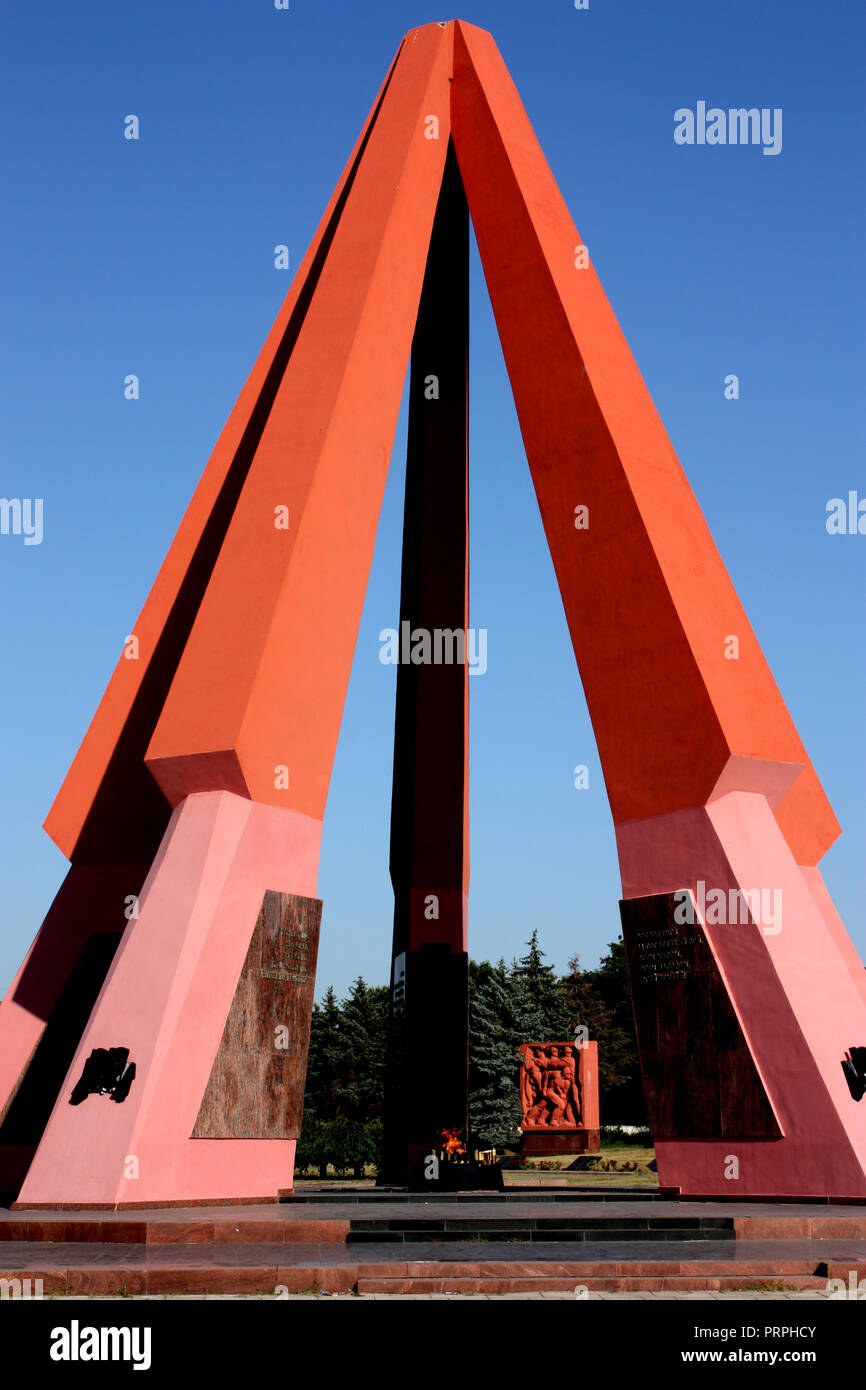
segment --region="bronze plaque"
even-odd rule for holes
[[[302,1114],[322,901],[268,890],[265,894],[192,1135],[193,1138],[230,1138],[281,1139],[298,1137]]]

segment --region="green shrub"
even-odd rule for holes
[[[326,1121],[319,1120],[305,1113],[296,1153],[296,1172],[305,1173],[311,1168],[318,1169],[320,1178],[327,1178],[329,1165],[339,1177],[351,1172],[357,1178],[363,1178],[368,1165],[377,1170],[381,1161],[382,1121],[374,1120],[364,1123],[344,1117]]]

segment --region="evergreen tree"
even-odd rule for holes
[[[333,986],[328,986],[322,1005],[314,1004],[312,1013],[310,1041],[304,1100],[304,1116],[324,1121],[335,1119],[338,1113],[339,1075],[342,1054],[340,1040],[341,1011]]]
[[[526,954],[513,964],[511,974],[513,1008],[519,1020],[520,1037],[518,1041],[522,1043],[562,1041],[570,1041],[573,1035],[571,1015],[559,980],[553,966],[544,964],[544,953],[538,945],[537,929],[533,929]]]
[[[475,1146],[500,1148],[519,1145],[521,1135],[520,1124],[522,1113],[519,1091],[520,1056],[517,1046],[521,1029],[514,1011],[514,997],[511,978],[503,959],[494,967],[486,963],[470,972],[469,1108],[470,1128]]]
[[[383,1104],[386,1042],[389,992],[386,986],[370,986],[359,976],[344,1000],[338,1001],[332,986],[327,989],[322,1005],[314,1005],[311,1023],[310,1047],[304,1100],[305,1114],[320,1121],[350,1120],[362,1122],[380,1118]]]
[[[343,1001],[338,1035],[341,1054],[340,1069],[339,1117],[362,1121],[381,1117],[384,1095],[389,1004],[388,986],[368,986],[360,976],[351,987],[348,997]]]
[[[643,1123],[646,1117],[623,943],[613,942],[595,970],[583,971],[576,955],[569,962],[569,973],[560,980],[545,959],[533,930],[524,955],[507,967],[505,961],[469,963],[470,1013],[469,1061],[470,1125],[475,1146],[510,1147],[520,1144],[520,1043],[570,1041],[576,1025],[583,1023],[599,1046],[599,1078],[604,1123]],[[330,987],[313,1011],[305,1101],[305,1149],[325,1143],[312,1121],[327,1126],[328,1144],[334,1145],[334,1122],[350,1121],[364,1126],[381,1119],[384,1096],[389,998],[388,986],[369,986],[360,976],[342,1001]]]

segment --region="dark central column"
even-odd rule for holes
[[[449,149],[432,235],[411,355],[407,466],[401,582],[400,662],[397,683],[390,861],[395,907],[392,964],[392,1032],[385,1120],[384,1182],[406,1184],[414,1167],[438,1143],[442,1129],[457,1130],[467,1141],[468,959],[467,953],[468,831],[468,668],[466,658],[468,614],[468,210],[453,148]]]

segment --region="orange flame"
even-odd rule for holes
[[[459,1131],[453,1130],[441,1130],[440,1135],[441,1145],[444,1151],[448,1155],[464,1154],[466,1152],[463,1144],[459,1137]]]

